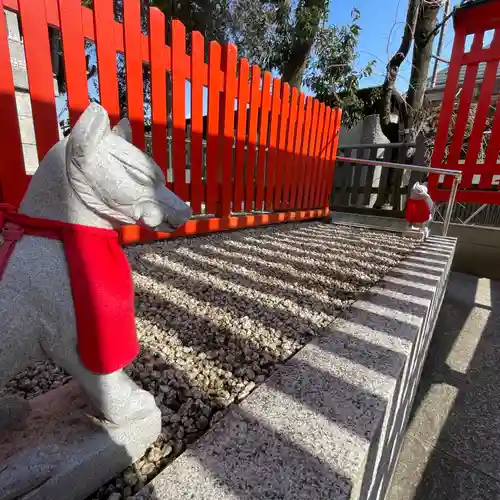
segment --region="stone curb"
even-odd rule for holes
[[[335,320],[321,337],[307,345],[244,401],[235,407],[205,435],[136,495],[135,499],[188,500],[220,500],[285,498],[290,499],[346,499],[383,500],[398,457],[404,431],[446,287],[456,243],[452,238],[430,237],[376,285],[363,300],[358,300],[344,318]]]

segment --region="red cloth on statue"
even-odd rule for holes
[[[139,346],[136,334],[134,308],[134,291],[131,272],[127,259],[119,244],[117,232],[113,230],[90,227],[46,219],[33,218],[16,212],[12,207],[0,204],[0,227],[3,228],[0,240],[0,281],[16,243],[25,235],[35,236],[59,240],[63,243],[71,285],[77,328],[77,347],[81,361],[88,370],[101,374],[111,373],[129,364],[138,354]]]
[[[407,202],[405,213],[405,218],[410,224],[419,223],[424,223],[428,221],[430,217],[431,213],[429,206],[425,199],[416,200],[409,198]]]

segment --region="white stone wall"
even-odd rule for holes
[[[37,154],[35,132],[33,124],[32,110],[29,92],[29,87],[24,46],[21,37],[17,15],[11,11],[6,11],[6,18],[8,34],[9,47],[14,80],[16,101],[17,106],[23,151],[26,173],[33,174],[36,170],[39,164]],[[55,92],[57,96],[57,84],[54,78]]]

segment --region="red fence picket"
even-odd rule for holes
[[[165,21],[163,13],[158,8],[150,8],[150,33],[149,40],[151,76],[151,98],[152,104],[151,108],[152,136],[152,156],[167,178],[168,164],[167,127],[167,97],[166,74],[164,61],[165,33],[164,31]],[[113,58],[116,59],[116,54],[113,54]],[[116,97],[118,88],[115,89]]]
[[[198,32],[193,32],[191,39],[192,50],[191,65],[191,167],[190,171],[191,201],[191,207],[196,215],[202,213],[202,203],[204,199],[204,191],[202,179],[203,147],[203,86],[204,76],[203,72],[204,58],[204,37]]]
[[[187,235],[296,220],[312,219],[327,215],[340,121],[340,113],[297,91],[254,66],[250,69],[246,59],[237,60],[236,47],[210,42],[206,64],[204,39],[200,33],[191,33],[190,55],[186,51],[185,27],[178,21],[171,21],[172,47],[165,43],[165,16],[156,8],[150,7],[148,34],[143,34],[144,24],[139,0],[124,1],[123,24],[115,21],[112,0],[94,0],[94,10],[81,6],[80,0],[0,0],[0,106],[0,144],[5,153],[0,164],[0,194],[3,201],[18,205],[30,178],[25,171],[17,116],[7,33],[2,14],[4,8],[17,13],[21,19],[38,155],[40,160],[59,139],[48,32],[48,25],[61,30],[70,123],[74,124],[89,102],[85,39],[94,42],[97,63],[98,97],[109,113],[113,125],[119,120],[120,108],[117,63],[118,54],[124,54],[127,108],[135,145],[150,152],[165,174],[173,174],[173,183],[167,183],[177,194],[191,204],[195,217],[173,235]],[[162,233],[147,233],[134,225],[122,230],[122,242],[129,243],[172,236]],[[144,107],[144,76],[149,68],[151,105]],[[151,123],[151,150],[147,148],[145,120]],[[172,86],[172,108],[168,109],[168,72]],[[170,156],[168,134],[172,135]],[[185,85],[190,80],[190,94]]]

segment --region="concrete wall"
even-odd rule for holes
[[[339,140],[339,144],[346,146],[354,144],[377,144],[382,143],[384,144],[389,142],[385,135],[382,132],[378,115],[370,115],[365,117],[363,121],[358,122],[352,129],[348,130],[344,127],[341,127]]]
[[[477,226],[467,226],[456,224],[451,224],[449,229],[448,236],[457,237],[458,243],[453,264],[453,270],[464,273],[496,280],[500,280],[500,228],[485,227]],[[433,223],[433,232],[439,235],[442,231],[442,223]]]
[[[346,146],[364,144],[368,145],[373,144],[385,144],[390,142],[382,132],[380,124],[380,120],[378,115],[370,115],[365,117],[363,121],[358,122],[352,129],[347,130],[343,127],[341,128],[339,142],[340,146],[339,151],[339,156],[343,155],[342,146]],[[375,167],[373,174],[372,186],[378,188],[382,171],[382,167]],[[360,172],[360,186],[364,186],[368,172],[369,167],[365,166],[358,166],[357,168]],[[352,149],[347,156],[352,157],[360,157],[362,153],[356,149]],[[384,154],[384,149],[379,149],[377,153],[377,158],[382,159]],[[370,204],[374,203],[376,199],[376,195],[371,195]],[[354,169],[350,166],[346,166],[350,171],[351,175],[354,175]]]

